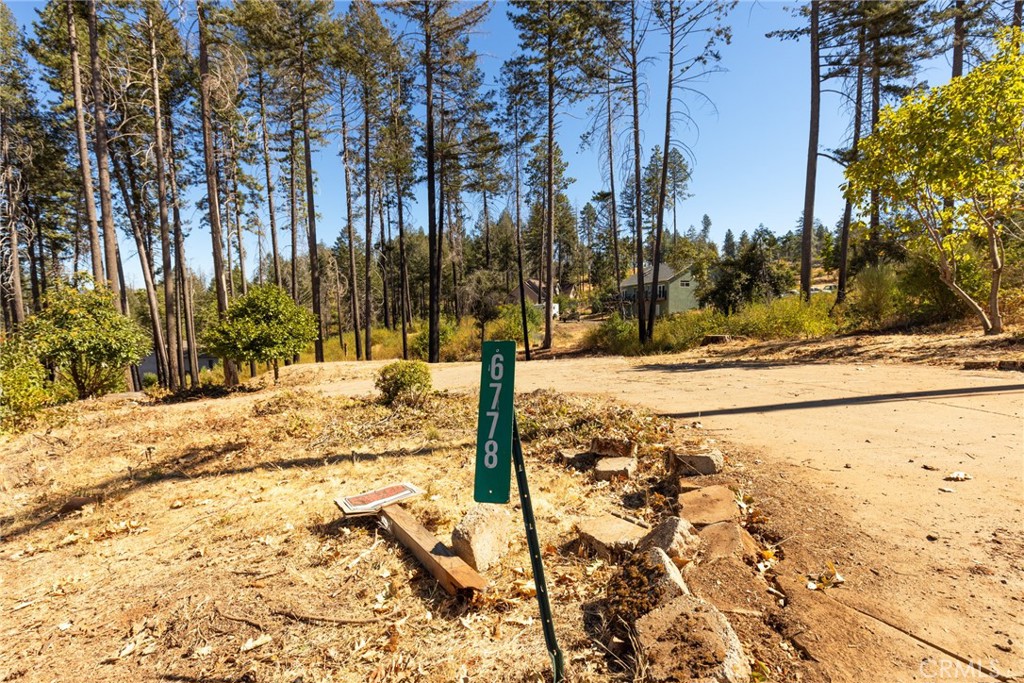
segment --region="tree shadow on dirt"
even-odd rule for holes
[[[7,542],[38,529],[47,527],[67,517],[58,513],[63,504],[72,494],[103,503],[122,500],[146,488],[168,480],[192,480],[246,474],[265,469],[285,470],[299,468],[317,468],[342,463],[393,457],[424,457],[448,448],[450,444],[423,447],[414,451],[399,449],[376,453],[353,451],[347,454],[321,455],[294,458],[261,460],[232,467],[212,467],[245,451],[250,445],[248,441],[238,440],[222,444],[190,448],[159,461],[145,463],[141,468],[128,467],[127,472],[74,490],[49,496],[28,512],[0,517],[0,540]]]
[[[983,396],[993,394],[1024,392],[1024,384],[1010,384],[988,387],[977,387],[886,393],[804,401],[783,402],[779,403],[674,413],[662,413],[667,417],[684,419],[725,415],[738,415],[745,414],[861,405],[945,398],[962,398]]]

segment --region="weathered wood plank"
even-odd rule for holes
[[[488,581],[442,543],[407,511],[399,505],[391,505],[382,509],[381,515],[388,523],[388,527],[397,540],[408,549],[425,567],[447,592],[453,595],[469,592],[488,590]]]

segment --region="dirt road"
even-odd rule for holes
[[[743,457],[747,467],[767,470],[800,483],[808,498],[793,505],[818,504],[825,500],[867,539],[857,558],[848,557],[848,582],[861,588],[846,595],[853,608],[875,616],[859,616],[868,631],[883,631],[905,645],[902,661],[920,660],[914,671],[903,671],[891,680],[1016,680],[1024,668],[1024,375],[1009,372],[969,371],[904,364],[827,364],[703,363],[666,357],[636,361],[617,358],[581,358],[518,364],[516,380],[519,392],[547,388],[561,391],[609,395],[678,418],[700,421]],[[479,380],[479,365],[466,363],[434,367],[434,384],[439,389],[472,389]],[[350,364],[343,373],[344,381],[328,384],[324,390],[348,394],[371,392],[374,366]],[[963,482],[943,481],[953,471],[964,471],[974,478]],[[985,677],[979,670],[1001,674],[1002,679]],[[845,557],[848,549],[834,548],[836,557]]]

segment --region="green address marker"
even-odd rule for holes
[[[508,503],[510,498],[513,423],[514,413],[513,401],[516,346],[514,341],[483,342],[474,495],[475,502],[485,503]]]

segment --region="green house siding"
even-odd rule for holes
[[[659,316],[681,313],[699,308],[699,303],[696,296],[696,283],[688,270],[680,273],[675,273],[668,279],[662,281],[659,290],[664,289],[664,296],[658,299],[657,304]],[[632,301],[631,312],[636,317],[636,298],[637,288],[635,284],[624,284],[622,291],[625,298]],[[645,304],[649,304],[650,285],[647,289],[648,295],[645,299]]]

